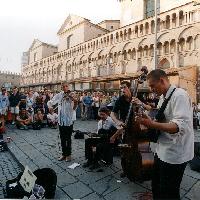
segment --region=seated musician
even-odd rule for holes
[[[101,120],[98,123],[98,128],[97,135],[96,137],[92,137],[85,140],[85,156],[87,160],[87,162],[82,166],[85,167],[90,167],[91,170],[99,167],[98,161],[102,159],[108,164],[112,163],[112,144],[110,143],[110,139],[112,135],[116,132],[118,128],[112,119],[109,115],[109,110],[105,107],[103,107],[99,109],[99,115]]]

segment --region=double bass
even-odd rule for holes
[[[140,124],[136,121],[136,116],[140,115],[143,111],[143,107],[141,105],[137,105],[131,102],[130,103],[129,110],[126,119],[124,129],[123,139],[123,143],[119,145],[120,150],[121,154],[121,163],[123,171],[125,175],[131,181],[141,181],[150,180],[151,178],[153,168],[154,158],[153,153],[150,148],[150,142],[146,140],[141,139],[140,140],[138,136],[144,131]],[[142,84],[146,79],[147,74],[148,72],[147,67],[142,67],[141,72],[139,76],[135,82],[135,84],[131,83],[132,87],[134,85],[132,89],[132,97],[137,97],[138,89],[139,84]]]

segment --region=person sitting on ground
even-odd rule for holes
[[[39,130],[43,127],[44,127],[43,121],[44,119],[44,115],[40,109],[38,109],[34,115],[34,119],[33,128],[35,130]]]
[[[58,120],[58,115],[54,112],[53,108],[49,108],[49,113],[47,115],[48,126],[51,128],[55,128],[56,129],[57,128]]]
[[[17,128],[23,130],[27,130],[29,125],[31,125],[31,118],[28,114],[26,110],[27,109],[24,109],[20,110],[20,112],[16,119],[16,124]]]
[[[103,160],[108,164],[111,164],[113,156],[112,155],[112,146],[110,140],[111,136],[121,127],[117,127],[113,120],[112,119],[109,115],[109,109],[105,107],[99,109],[99,117],[102,119],[98,122],[98,126],[97,137],[92,137],[85,140],[85,156],[87,160],[87,162],[83,165],[84,169],[86,167],[90,167],[91,170],[95,169],[99,167],[98,161]]]

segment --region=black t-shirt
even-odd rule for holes
[[[21,110],[22,109],[26,109],[26,96],[25,95],[21,95],[20,100],[19,109]]]
[[[113,112],[117,114],[119,114],[119,119],[123,121],[124,123],[125,121],[129,110],[130,104],[131,103],[127,101],[124,95],[123,95],[119,97],[116,101],[112,111]]]
[[[10,107],[16,107],[21,99],[19,92],[17,92],[16,95],[12,94],[11,95],[9,98],[10,103]]]

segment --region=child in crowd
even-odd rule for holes
[[[56,129],[57,127],[58,119],[58,115],[54,112],[53,108],[49,108],[49,113],[47,115],[48,126],[51,128]]]
[[[39,130],[44,126],[43,122],[44,118],[44,115],[40,109],[38,109],[34,115],[34,119],[33,128],[35,130]]]

